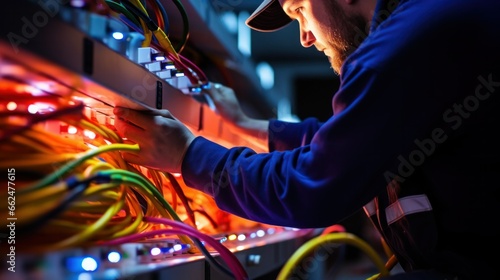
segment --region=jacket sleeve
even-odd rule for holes
[[[296,123],[285,122],[274,119],[269,121],[269,151],[274,151],[276,150],[281,151],[288,150],[309,144],[316,132],[322,124],[316,118],[308,118],[300,122]]]

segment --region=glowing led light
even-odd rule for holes
[[[244,241],[246,238],[247,237],[243,234],[239,234],[241,235],[238,235],[237,239],[240,241]]]
[[[154,60],[159,61],[163,61],[167,59],[163,56],[158,56],[154,58],[156,59]]]
[[[166,249],[166,247],[163,251],[166,253],[170,254],[175,252],[174,248],[170,248]]]
[[[246,26],[245,21],[249,16],[250,15],[248,12],[244,11],[245,12],[240,12],[237,16],[237,42],[239,51],[246,56],[250,56],[251,54],[251,29]]]
[[[92,280],[92,276],[88,273],[80,273],[78,276],[78,280]]]
[[[92,132],[94,131],[84,130],[84,135],[90,139],[95,139],[96,137],[96,133]]]
[[[37,113],[41,113],[50,112],[54,111],[54,109],[52,105],[47,103],[38,102],[34,104],[31,105],[36,105],[37,107]]]
[[[275,233],[275,229],[273,228],[269,228],[267,231],[268,234],[274,234]]]
[[[120,261],[121,257],[120,253],[116,252],[111,252],[109,253],[107,259],[108,257],[109,262],[114,263],[118,263]]]
[[[236,250],[240,251],[245,249],[245,247],[240,245],[241,246],[237,246],[236,249]]]
[[[253,232],[250,234],[250,238],[254,238],[258,235],[254,232]]]
[[[112,35],[113,38],[117,40],[122,40],[124,38],[124,34],[121,32],[113,32]]]
[[[271,65],[265,62],[262,62],[257,65],[256,70],[260,80],[262,87],[266,89],[272,89],[274,85],[274,70]]]
[[[78,130],[77,128],[73,126],[69,126],[68,129],[68,134],[76,134]]]
[[[150,252],[152,254],[150,255],[156,256],[160,254],[161,253],[161,249],[154,247],[156,248],[152,248]]]
[[[13,102],[10,102],[6,105],[7,109],[7,110],[12,111],[14,111],[17,107],[17,103]]]
[[[32,114],[36,114],[38,112],[39,108],[37,105],[33,104],[32,104],[28,106],[28,112]]]
[[[33,86],[27,85],[25,86],[24,87],[24,91],[28,93],[30,93],[30,94],[35,96],[44,94],[45,93],[41,90]]]
[[[93,149],[97,149],[98,147],[89,143],[85,143],[89,148]]]
[[[263,237],[265,235],[265,231],[263,230],[258,230],[256,233],[258,237]]]
[[[87,257],[82,260],[81,267],[86,271],[95,271],[97,268],[97,262],[94,258],[90,257]]]
[[[83,0],[72,0],[71,3],[72,6],[74,7],[81,8],[85,6],[85,1]]]
[[[237,238],[236,234],[232,234],[228,236],[228,240],[232,241],[237,239]]]
[[[184,247],[180,244],[177,244],[173,246],[174,251],[179,251]]]
[[[167,64],[165,67],[165,69],[175,69],[175,65],[171,64]]]
[[[40,81],[38,82],[34,82],[32,83],[34,88],[36,88],[42,91],[49,92],[53,92],[54,90],[54,83],[49,81]]]

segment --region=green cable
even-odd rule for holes
[[[92,158],[100,154],[112,151],[131,151],[135,152],[139,151],[139,146],[136,144],[132,145],[128,144],[109,144],[111,145],[102,146],[96,149],[93,149],[84,153],[83,155],[76,159],[66,164],[57,170],[36,183],[23,189],[19,190],[19,193],[24,193],[39,189],[48,185],[54,183],[62,178],[62,176],[87,160]]]
[[[115,2],[110,0],[105,0],[105,2],[111,9],[120,13],[127,17],[130,20],[135,24],[138,26],[141,26],[139,21],[137,20],[136,16],[132,13],[125,7],[120,3]]]
[[[157,198],[174,220],[179,222],[184,223],[177,214],[168,202],[164,198],[157,188],[146,179],[142,176],[136,173],[129,171],[116,169],[118,170],[108,170],[100,172],[103,176],[104,175],[110,176],[112,181],[117,180],[118,182],[122,182],[132,184],[141,187],[145,188],[151,191],[156,198]],[[187,243],[193,245],[192,241],[186,236],[180,235],[179,237],[182,241]]]
[[[120,182],[124,182],[132,184],[141,187],[145,188],[151,191],[156,198],[157,198],[174,220],[181,222],[182,221],[174,210],[169,203],[165,199],[156,187],[150,182],[139,174],[125,170],[107,170],[105,171],[101,171],[102,174],[110,176],[112,180],[116,180]]]

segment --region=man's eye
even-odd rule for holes
[[[295,11],[297,13],[301,13],[303,9],[302,7],[298,7],[300,8],[296,8]]]

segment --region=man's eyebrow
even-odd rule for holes
[[[303,1],[301,0],[288,0],[290,1],[286,1],[287,6],[285,10],[286,13],[289,14],[293,13],[293,10],[292,12],[291,7],[297,4],[297,3]]]

